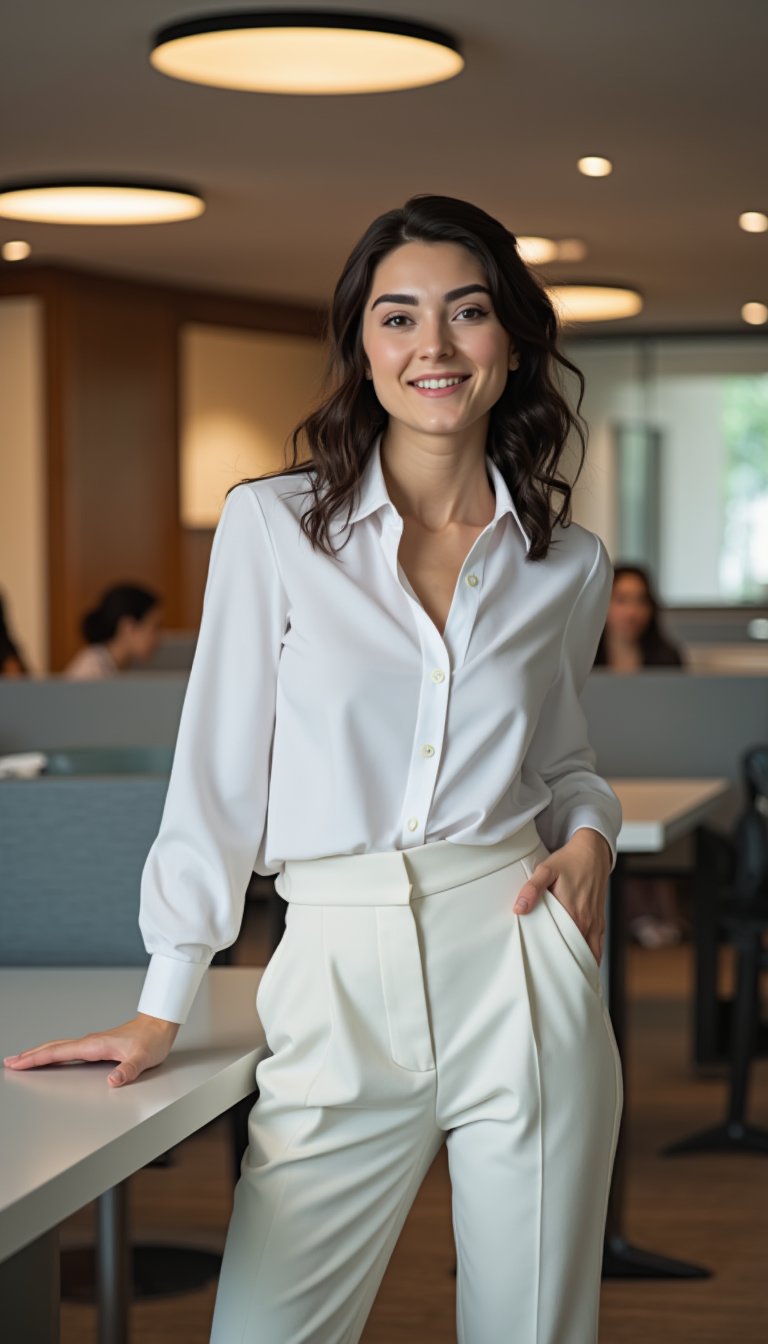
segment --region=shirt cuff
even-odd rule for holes
[[[208,962],[200,963],[188,962],[154,953],[150,959],[138,1005],[139,1012],[181,1024],[185,1022],[199,987],[208,968]]]
[[[590,813],[590,819],[577,819],[570,824],[566,840],[570,840],[575,832],[579,829],[588,828],[596,831],[606,839],[611,852],[611,863],[609,874],[613,872],[617,861],[617,843],[611,829],[599,821]]]

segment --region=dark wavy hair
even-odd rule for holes
[[[614,566],[614,586],[619,579],[626,575],[631,575],[640,579],[645,589],[645,594],[649,607],[649,619],[638,639],[642,666],[664,666],[685,667],[685,661],[681,650],[662,631],[660,621],[660,606],[654,590],[648,570],[642,565],[634,563],[619,563]],[[606,633],[605,626],[600,637],[594,661],[594,666],[609,666]]]
[[[106,590],[102,595],[98,603],[83,616],[81,623],[81,631],[87,643],[103,643],[114,637],[120,619],[127,615],[138,621],[142,620],[149,611],[161,602],[159,594],[141,585],[127,584],[117,584]]]
[[[313,505],[302,514],[301,527],[314,546],[334,555],[327,532],[330,519],[345,508],[347,526],[359,481],[377,437],[389,420],[366,373],[362,337],[363,316],[376,267],[387,254],[409,241],[458,243],[468,249],[482,264],[492,296],[494,311],[519,352],[519,368],[510,371],[504,391],[491,410],[486,451],[503,474],[532,543],[527,558],[532,561],[546,557],[555,523],[569,524],[572,489],[584,465],[588,429],[580,414],[585,385],[582,373],[558,349],[559,320],[543,283],[521,259],[513,232],[476,205],[449,196],[421,194],[376,218],[353,248],[338,279],[323,333],[329,349],[319,405],[300,421],[287,439],[292,443],[292,460],[286,469],[235,483],[241,484],[272,476],[309,471]],[[573,484],[555,474],[572,429],[581,448]],[[579,396],[574,414],[560,387],[557,364],[571,371],[579,382]],[[557,515],[552,512],[552,495],[555,490],[563,497]],[[309,458],[299,462],[301,442],[308,444]]]

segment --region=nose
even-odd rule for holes
[[[429,360],[434,360],[443,355],[451,355],[454,349],[447,319],[441,315],[437,314],[423,319],[420,329],[419,352],[420,357]]]

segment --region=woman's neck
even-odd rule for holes
[[[382,470],[389,495],[401,516],[413,519],[431,531],[439,531],[453,523],[474,526],[484,525],[495,511],[495,498],[486,467],[486,449],[487,425],[472,426],[472,432],[461,435],[427,435],[401,425],[389,426],[383,433],[380,448]]]

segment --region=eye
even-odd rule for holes
[[[469,313],[481,316],[487,315],[486,311],[475,305],[471,305],[462,309],[457,316],[460,316],[464,313]]]
[[[386,327],[395,321],[403,318],[407,321],[411,320],[404,314],[393,314],[381,324]]]

